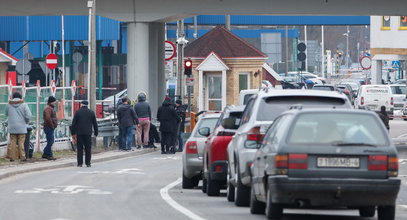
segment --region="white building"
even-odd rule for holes
[[[383,65],[385,61],[390,64],[393,63],[393,67],[397,67],[398,64],[401,63],[401,67],[405,73],[406,68],[407,52],[407,16],[371,16],[371,35],[371,48],[372,66],[371,70],[372,76],[372,84],[381,84],[382,80],[383,69]],[[393,61],[399,61],[401,62],[391,62]]]

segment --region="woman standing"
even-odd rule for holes
[[[137,131],[137,149],[140,149],[142,144],[144,148],[148,147],[149,135],[151,116],[151,111],[150,106],[148,102],[146,102],[146,94],[141,92],[138,96],[138,102],[135,106],[134,108],[139,120],[139,124],[138,124],[136,129]],[[143,141],[142,138],[142,133],[143,135]]]

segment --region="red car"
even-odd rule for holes
[[[204,155],[203,176],[203,184],[202,191],[210,196],[218,196],[220,193],[220,189],[226,189],[227,173],[227,149],[228,145],[239,126],[242,113],[244,109],[244,106],[229,106],[225,108],[212,133],[210,135],[208,130],[202,129],[202,135],[209,136],[205,143],[203,155]]]

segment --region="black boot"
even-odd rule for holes
[[[161,154],[166,154],[165,147],[165,145],[161,144]]]
[[[168,154],[172,153],[170,151],[170,146],[168,145],[166,145],[166,153]]]

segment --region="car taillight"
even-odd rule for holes
[[[391,156],[389,157],[388,158],[388,176],[391,177],[396,177],[398,176],[399,162],[398,157],[396,156]]]
[[[281,175],[287,175],[288,171],[287,172],[288,164],[288,156],[283,154],[281,155],[276,155],[275,158],[275,162],[276,174]]]
[[[186,143],[186,154],[196,154],[198,153],[197,142],[195,141],[190,141]]]
[[[387,169],[387,156],[385,155],[371,155],[369,156],[368,165],[368,170],[377,171],[386,171]]]
[[[391,96],[390,105],[394,105],[394,98],[392,97]]]
[[[361,105],[364,105],[364,97],[361,97]]]
[[[232,136],[236,133],[235,132],[221,131],[217,133],[217,136]]]
[[[257,143],[261,143],[265,134],[260,132],[260,127],[255,127],[253,128],[249,131],[247,136],[247,140],[252,141],[256,141]]]
[[[289,154],[288,161],[288,168],[291,169],[308,169],[308,155],[306,154]]]

